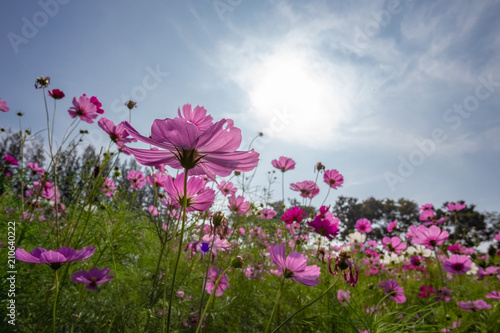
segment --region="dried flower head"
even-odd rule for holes
[[[137,107],[137,102],[133,101],[134,100],[130,100],[125,103],[125,104],[129,110],[133,110],[132,109]]]
[[[35,84],[35,88],[37,89],[46,88],[50,83],[50,77],[38,77],[36,80]]]

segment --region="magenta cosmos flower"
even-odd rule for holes
[[[457,274],[459,275],[464,274],[470,270],[471,268],[472,262],[468,256],[464,255],[452,254],[449,259],[445,259],[443,262],[443,269],[448,272],[453,274]]]
[[[184,197],[186,194],[187,202],[187,212],[198,211],[203,211],[208,210],[214,201],[215,195],[215,190],[205,187],[205,181],[198,177],[192,177],[187,180],[187,192],[184,194],[184,184],[185,172],[178,174],[175,180],[172,176],[168,175],[164,185],[166,191],[174,200],[174,206],[178,208],[182,207]]]
[[[7,102],[3,100],[0,97],[0,111],[5,112],[7,112],[11,109],[7,106]]]
[[[311,199],[319,193],[319,188],[314,181],[304,181],[292,184],[291,184],[290,188],[291,190],[300,192],[300,196]]]
[[[228,199],[229,204],[228,207],[231,212],[236,213],[240,215],[246,215],[249,211],[250,206],[250,202],[246,201],[244,201],[244,197],[243,196],[239,196],[231,195]]]
[[[158,187],[163,187],[167,179],[167,175],[161,172],[157,172],[152,175],[150,174],[146,177],[148,185],[155,185]]]
[[[330,186],[331,188],[336,189],[339,187],[341,187],[344,181],[342,174],[340,174],[337,170],[333,169],[334,170],[326,170],[324,173],[324,182]]]
[[[277,160],[272,160],[272,165],[283,172],[294,169],[295,167],[295,162],[293,159],[286,157],[282,156]]]
[[[379,288],[384,289],[385,293],[394,301],[397,303],[403,303],[407,300],[406,299],[403,288],[399,286],[398,282],[394,280],[390,279],[388,280],[382,281],[379,286]]]
[[[94,267],[87,271],[83,270],[73,274],[71,280],[76,283],[88,284],[84,289],[93,290],[98,290],[98,285],[106,283],[113,279],[115,275],[108,275],[110,271],[109,267],[102,269],[103,270]]]
[[[43,176],[45,174],[46,170],[40,167],[39,167],[38,163],[34,162],[27,162],[26,165],[32,172],[34,174]]]
[[[77,99],[75,96],[73,99],[73,106],[67,111],[72,119],[78,116],[81,120],[86,122],[92,124],[97,117],[98,117],[96,105],[84,94]]]
[[[58,100],[64,98],[65,96],[64,92],[58,89],[53,89],[52,91],[48,91],[50,96],[55,100]]]
[[[7,153],[4,157],[4,159],[7,163],[7,164],[16,166],[18,165],[18,161],[15,158],[8,154]]]
[[[355,225],[355,228],[361,233],[367,233],[371,232],[372,228],[371,223],[368,219],[364,219],[364,218],[362,219],[358,219]]]
[[[218,269],[220,268],[214,267],[213,266],[209,268],[205,290],[210,294],[212,294],[215,284],[221,273],[222,272]],[[222,296],[223,292],[230,286],[229,284],[227,275],[225,274],[226,275],[222,276],[215,292],[215,296],[219,297]]]
[[[397,255],[401,255],[401,251],[405,250],[407,246],[407,244],[403,242],[402,242],[400,238],[396,236],[395,236],[391,238],[389,237],[384,237],[382,240],[382,244],[389,252],[393,252],[397,254]]]
[[[314,217],[313,221],[306,223],[313,228],[313,231],[325,237],[330,240],[337,235],[339,231],[338,227],[341,219],[335,218],[332,213],[328,213],[329,207],[322,206],[319,213]]]
[[[49,265],[52,269],[56,270],[60,268],[64,263],[86,259],[93,255],[96,248],[94,247],[87,247],[81,250],[76,250],[69,247],[61,247],[60,249],[54,250],[47,250],[43,248],[36,248],[29,253],[25,250],[17,247],[15,255],[16,259],[25,262]]]
[[[291,224],[295,222],[300,223],[305,216],[306,216],[306,214],[303,209],[296,206],[292,208],[291,208],[286,211],[285,212],[281,218],[286,224]]]
[[[428,228],[424,226],[420,226],[414,230],[414,238],[412,239],[412,243],[426,246],[427,248],[432,249],[436,246],[442,245],[448,238],[449,234],[447,231],[443,230],[436,226],[431,226]]]
[[[299,282],[307,286],[314,286],[321,282],[317,279],[320,274],[320,268],[315,265],[307,266],[307,259],[305,259],[303,255],[295,251],[286,256],[286,247],[282,244],[271,246],[270,252],[270,256],[273,261],[278,267],[278,271],[283,274],[285,278],[290,278],[294,281]]]
[[[167,119],[154,121],[151,130],[151,138],[143,136],[136,131],[128,122],[124,122],[124,127],[130,135],[140,141],[164,149],[160,150],[137,149],[127,147],[127,151],[133,154],[138,162],[147,166],[156,166],[162,164],[166,164],[175,169],[183,168],[189,171],[189,175],[207,175],[211,180],[215,180],[215,175],[223,177],[230,175],[232,171],[246,172],[253,170],[258,163],[259,154],[253,150],[249,151],[235,151],[239,148],[242,139],[240,129],[234,127],[233,121],[224,119],[203,130],[199,130],[206,127],[199,124],[209,124],[204,120],[199,119],[194,123],[184,118]]]

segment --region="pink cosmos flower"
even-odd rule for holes
[[[491,299],[500,299],[500,292],[496,291],[492,291],[492,292],[487,294],[486,297],[486,298]]]
[[[242,138],[240,130],[234,126],[233,121],[224,119],[214,124],[202,131],[193,123],[183,118],[167,119],[161,120],[157,119],[152,123],[151,138],[140,135],[128,122],[124,122],[124,127],[130,135],[140,141],[164,149],[155,151],[146,149],[127,148],[135,157],[138,162],[147,166],[154,166],[165,163],[175,169],[183,168],[189,171],[189,175],[207,175],[211,180],[215,180],[215,175],[223,177],[228,176],[234,171],[245,172],[253,170],[258,162],[259,154],[254,151],[235,151],[240,146]]]
[[[469,257],[465,255],[462,255],[452,254],[449,259],[445,259],[443,262],[443,269],[448,272],[453,274],[457,274],[459,275],[464,274],[470,270],[471,268],[472,262]]]
[[[290,188],[291,190],[300,192],[300,196],[311,199],[319,193],[319,188],[314,181],[303,181],[301,182],[291,184]]]
[[[379,288],[383,289],[390,298],[397,303],[403,303],[407,300],[406,299],[403,288],[399,286],[398,282],[394,280],[390,279],[389,280],[385,280],[380,283]]]
[[[233,195],[236,193],[237,189],[238,188],[233,187],[233,183],[231,182],[227,182],[223,180],[223,182],[222,180],[218,186],[217,184],[217,187],[221,192],[224,196]]]
[[[457,302],[457,304],[463,311],[467,311],[467,312],[485,309],[490,309],[492,306],[481,299],[474,301]]]
[[[441,329],[441,332],[452,332],[452,330],[454,331],[460,327],[462,322],[461,323],[461,319],[458,319],[458,321],[453,321],[451,326],[450,326],[447,328],[445,328]]]
[[[364,218],[362,219],[358,219],[355,225],[355,228],[361,233],[367,233],[371,232],[372,228],[371,223],[368,219],[364,219]]]
[[[494,240],[498,241],[499,243],[500,241],[500,232],[494,236]]]
[[[163,187],[165,183],[167,180],[167,175],[161,172],[156,172],[155,174],[154,172],[154,177],[150,174],[146,177],[147,183],[150,185],[154,185],[154,184],[158,187]]]
[[[221,273],[221,271],[216,267],[213,266],[209,268],[205,290],[210,294],[212,294],[215,284]],[[223,292],[230,286],[229,284],[227,275],[225,274],[220,280],[220,281],[215,292],[215,296],[219,297],[222,296]]]
[[[344,181],[343,175],[339,173],[336,169],[331,169],[333,170],[326,170],[324,173],[324,182],[330,186],[331,188],[336,189],[339,187],[341,187]]]
[[[31,171],[32,169],[33,174],[41,175],[42,176],[45,174],[46,170],[40,167],[39,167],[38,163],[34,162],[36,163],[31,162],[27,162],[26,165]]]
[[[341,305],[345,306],[349,305],[347,304],[350,300],[350,291],[346,291],[339,289],[337,292],[337,298]]]
[[[305,216],[306,216],[306,214],[303,209],[296,206],[292,208],[291,208],[286,211],[285,212],[281,218],[286,224],[291,224],[295,222],[300,223]]]
[[[91,124],[95,121],[92,121],[98,117],[96,105],[84,94],[77,99],[74,96],[73,101],[73,106],[67,111],[72,119],[78,116],[81,120]]]
[[[246,201],[244,201],[244,197],[243,196],[239,196],[235,197],[235,195],[231,195],[228,200],[229,204],[228,207],[231,212],[236,213],[240,215],[245,215],[250,212],[249,211],[250,206],[250,202]]]
[[[429,298],[433,293],[435,290],[432,285],[426,286],[427,285],[423,285],[418,289],[422,292],[416,296],[424,298]]]
[[[101,270],[95,267],[94,267],[87,271],[83,270],[73,274],[71,278],[73,282],[77,283],[88,284],[84,289],[93,290],[98,290],[98,285],[106,283],[113,279],[115,275],[108,275],[110,271],[109,266]]]
[[[15,158],[8,154],[7,153],[4,157],[4,158],[7,163],[7,164],[11,165],[18,166],[18,162]]]
[[[104,192],[106,192],[106,196],[111,197],[113,194],[114,190],[116,190],[116,187],[113,180],[109,178],[106,178],[103,183],[102,190]]]
[[[55,100],[58,100],[64,98],[65,96],[64,92],[58,89],[53,89],[52,91],[48,91],[50,96]]]
[[[134,189],[138,190],[142,188],[146,183],[146,180],[144,175],[141,171],[131,170],[130,171],[127,176],[127,178],[131,183],[131,188]]]
[[[196,106],[193,110],[190,104],[185,104],[182,108],[182,115],[179,107],[178,112],[178,116],[192,123],[197,127],[199,131],[204,131],[213,125],[213,116],[207,115],[207,111],[204,107]]]
[[[429,203],[427,203],[419,207],[419,210],[423,211],[428,210],[433,210],[433,204]]]
[[[499,273],[500,269],[500,267],[491,266],[484,269],[480,266],[479,266],[477,274],[478,278],[478,279],[482,279],[486,276],[491,275],[495,275]]]
[[[396,236],[395,236],[391,238],[385,236],[382,240],[382,244],[386,250],[387,249],[389,252],[393,252],[397,254],[397,255],[401,255],[401,251],[405,250],[407,246],[407,244],[403,242],[402,242],[400,238]]]
[[[292,159],[287,157],[281,156],[278,160],[274,159],[273,161],[272,159],[272,165],[283,172],[294,169],[295,167],[295,161]]]
[[[150,205],[148,208],[148,212],[153,216],[158,216],[158,208],[153,205]]]
[[[11,108],[7,107],[7,102],[3,100],[0,97],[0,111],[4,112],[8,112],[10,109]]]
[[[391,223],[390,221],[387,227],[387,231],[389,232],[392,232],[397,229],[397,221],[392,221]]]
[[[105,117],[101,117],[98,122],[99,127],[108,134],[111,140],[116,143],[119,148],[121,149],[125,143],[136,142],[137,140],[133,138],[129,138],[126,130],[125,129],[123,124],[121,123],[115,126],[114,122],[110,120]]]
[[[271,209],[266,208],[262,209],[260,217],[262,219],[273,219],[276,214],[278,213],[272,209]]]
[[[99,114],[103,114],[104,112],[104,110],[100,107],[102,107],[102,103],[96,98],[98,97],[93,96],[90,98],[90,102],[96,106],[96,112]]]
[[[449,234],[447,231],[443,230],[436,226],[431,226],[428,228],[424,226],[419,226],[415,231],[415,236],[412,240],[412,244],[418,244],[423,245],[430,249],[432,249],[436,246],[442,245],[447,238],[448,240]]]
[[[458,202],[456,203],[448,203],[446,206],[449,212],[457,212],[467,207],[466,206],[466,205]]]
[[[422,221],[431,221],[433,220],[435,216],[435,212],[432,210],[426,209],[428,210],[424,210],[419,216],[419,220]]]
[[[299,282],[307,286],[314,286],[321,282],[317,279],[320,274],[320,268],[315,265],[307,266],[307,259],[305,259],[303,255],[295,251],[286,256],[286,247],[282,244],[271,246],[270,253],[270,257],[277,266],[280,274],[284,274],[284,278],[290,278],[294,281]]]
[[[187,182],[187,191],[186,195],[187,199],[187,212],[198,211],[203,211],[208,210],[213,203],[215,198],[215,190],[205,187],[205,181],[198,177],[190,177]],[[184,191],[184,183],[185,173],[181,172],[175,179],[172,176],[168,175],[164,185],[164,187],[167,192],[174,200],[174,206],[178,208],[182,207],[183,199],[185,194]]]
[[[17,248],[15,254],[16,259],[22,261],[31,263],[46,264],[55,270],[59,269],[64,263],[86,259],[93,255],[96,248],[94,247],[87,247],[81,250],[76,250],[69,247],[62,247],[56,250],[45,250],[47,249],[37,247],[29,253],[25,250],[21,248]]]

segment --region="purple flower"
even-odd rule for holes
[[[300,223],[305,216],[306,216],[306,214],[303,209],[296,206],[292,208],[291,208],[286,211],[285,212],[281,218],[286,224],[291,224],[295,222]]]
[[[48,91],[50,96],[55,100],[61,99],[65,97],[65,93],[58,89],[53,89],[52,91]]]
[[[81,250],[76,250],[69,247],[61,247],[60,249],[54,250],[47,250],[43,248],[36,248],[29,253],[25,250],[21,248],[16,249],[15,257],[19,260],[31,263],[44,264],[48,264],[52,269],[56,270],[60,268],[64,263],[86,259],[93,255],[96,248],[94,247],[87,247]]]
[[[72,274],[72,281],[76,283],[80,283],[87,284],[86,289],[91,290],[99,290],[97,285],[105,283],[109,281],[114,278],[114,275],[108,275],[111,269],[108,267],[101,270],[93,266],[88,272],[83,270],[76,273]]]
[[[491,299],[500,299],[500,292],[496,291],[492,291],[492,292],[487,294],[486,297],[486,298]]]
[[[390,298],[397,303],[403,303],[407,300],[406,299],[403,288],[399,286],[398,282],[394,280],[390,279],[388,280],[382,281],[379,286],[379,288],[383,289]]]
[[[290,278],[294,281],[299,282],[307,286],[314,286],[321,282],[317,279],[320,274],[320,268],[315,265],[307,266],[307,259],[305,259],[303,255],[295,251],[286,256],[286,247],[282,244],[271,246],[270,252],[270,256],[273,261],[278,267],[278,271],[280,271],[280,275],[283,274],[285,278]]]
[[[464,274],[470,270],[471,268],[472,262],[469,257],[466,256],[466,255],[462,255],[452,254],[449,259],[445,259],[443,262],[443,269],[448,272],[454,274],[460,274],[458,275]]]
[[[457,305],[464,311],[470,312],[471,311],[486,309],[490,309],[492,306],[481,299],[475,301],[471,301],[457,302]]]

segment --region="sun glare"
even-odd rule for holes
[[[287,140],[315,146],[331,143],[335,136],[335,130],[347,117],[346,98],[342,93],[342,87],[337,79],[331,75],[331,65],[320,61],[311,60],[309,56],[298,53],[288,52],[274,55],[264,58],[253,74],[253,83],[249,94],[255,116],[258,118],[260,125],[265,127],[273,136]]]

